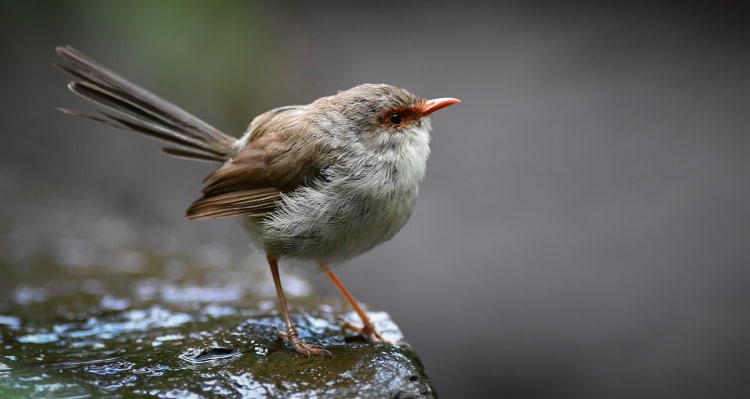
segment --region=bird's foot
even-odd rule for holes
[[[351,331],[355,333],[363,336],[370,342],[374,344],[383,343],[390,344],[394,344],[394,342],[384,339],[371,322],[368,322],[361,326],[356,325],[346,320],[342,326],[342,331]]]
[[[279,337],[285,342],[289,343],[297,353],[301,354],[307,357],[316,356],[332,357],[332,354],[322,346],[306,343],[300,338],[296,330],[292,329],[285,333],[279,330],[278,333]]]

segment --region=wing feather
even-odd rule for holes
[[[290,133],[298,126],[286,119],[283,124],[277,124],[273,117],[262,125],[263,133],[253,134],[247,146],[206,177],[204,181],[203,197],[193,203],[187,212],[187,217],[193,219],[215,217],[240,216],[263,217],[276,210],[284,194],[309,183],[320,177],[323,169],[331,163],[332,158],[326,155],[304,130],[296,130],[296,133]]]

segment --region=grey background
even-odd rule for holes
[[[88,215],[79,208],[99,204],[123,219],[168,226],[186,249],[207,242],[221,242],[241,255],[247,244],[240,227],[232,220],[193,222],[181,219],[185,208],[198,195],[201,179],[212,167],[164,157],[152,142],[54,112],[56,106],[86,107],[65,90],[66,77],[52,68],[55,44],[73,44],[128,77],[230,133],[239,134],[254,115],[279,105],[305,102],[363,82],[388,82],[427,97],[459,97],[462,103],[434,114],[433,154],[412,220],[394,240],[340,267],[339,274],[359,300],[390,312],[422,359],[442,397],[742,397],[750,394],[750,287],[750,54],[745,10],[723,3],[709,5],[600,3],[503,3],[381,2],[355,7],[347,3],[137,2],[5,2],[0,2],[1,102],[0,190],[4,198],[0,213],[3,230],[11,230],[53,210]],[[335,293],[311,266],[309,273],[323,293]]]

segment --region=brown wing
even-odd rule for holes
[[[275,210],[283,192],[290,191],[313,180],[327,163],[327,158],[303,130],[290,137],[289,130],[295,128],[287,123],[281,124],[270,123],[253,136],[248,146],[226,162],[219,168],[206,177],[204,181],[203,197],[193,203],[187,212],[187,217],[191,219],[233,216],[247,216],[262,217]],[[277,127],[277,131],[269,131],[266,127]]]

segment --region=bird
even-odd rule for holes
[[[271,272],[285,329],[285,339],[296,352],[308,356],[331,355],[325,347],[304,341],[291,321],[278,266],[280,259],[301,259],[315,262],[361,319],[361,327],[348,322],[344,326],[364,336],[372,343],[385,342],[367,314],[329,266],[351,259],[392,238],[410,218],[425,171],[430,149],[431,113],[459,102],[456,98],[423,99],[404,89],[386,84],[363,84],[315,100],[305,105],[281,106],[256,116],[239,138],[222,132],[184,110],[120,76],[70,45],[57,47],[56,51],[63,63],[55,65],[73,78],[68,85],[70,91],[95,104],[97,113],[84,113],[68,108],[58,108],[63,112],[114,127],[139,133],[164,143],[163,151],[171,156],[221,164],[203,180],[202,195],[187,208],[186,217],[190,219],[239,217],[253,245],[264,252]]]

